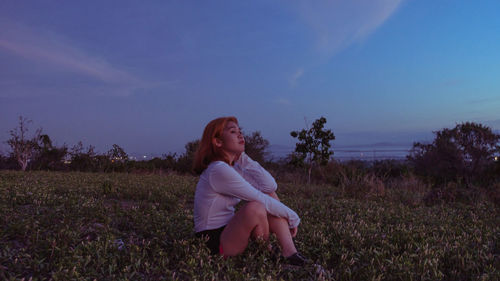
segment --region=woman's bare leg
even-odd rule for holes
[[[269,225],[267,212],[263,204],[256,202],[248,202],[238,211],[227,225],[221,234],[220,241],[225,256],[234,256],[243,252],[248,244],[250,236],[256,239],[260,239],[267,240],[269,236]]]
[[[287,257],[297,252],[297,250],[292,239],[292,236],[289,227],[288,222],[285,218],[281,218],[268,214],[267,218],[269,225],[270,232],[275,233],[278,241],[281,247],[283,256]],[[267,195],[279,200],[277,193],[273,192]]]

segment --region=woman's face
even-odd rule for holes
[[[234,159],[239,157],[242,152],[244,152],[245,146],[245,141],[243,136],[239,128],[238,124],[230,120],[226,125],[221,136],[220,141],[217,142],[216,145],[222,148],[226,154]]]

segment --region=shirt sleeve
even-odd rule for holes
[[[265,207],[268,213],[278,217],[282,217],[287,219],[290,228],[294,228],[298,226],[300,222],[300,219],[296,213],[281,202],[263,193],[255,188],[250,184],[239,174],[231,167],[225,163],[222,162],[213,168],[209,176],[209,180],[212,187],[215,191],[222,194],[236,197],[246,201],[256,201],[262,203]]]
[[[259,190],[265,193],[270,193],[276,191],[277,187],[277,183],[270,173],[266,170],[257,162],[252,159],[247,155],[243,152],[240,157],[235,163],[234,168],[239,172],[241,176],[253,186]]]

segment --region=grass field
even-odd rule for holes
[[[431,206],[389,200],[385,197],[372,197],[368,199],[354,199],[345,195],[346,191],[338,187],[280,183],[277,191],[283,202],[296,211],[302,219],[296,243],[302,253],[324,267],[326,271],[319,276],[313,268],[292,268],[274,260],[261,244],[251,243],[249,248],[242,256],[226,259],[209,255],[201,240],[194,238],[192,213],[194,190],[198,178],[190,176],[37,172],[0,171],[0,280],[153,280],[353,280],[500,280],[500,221],[498,208],[486,201],[466,205],[457,203]]]

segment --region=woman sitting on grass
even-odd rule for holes
[[[295,212],[280,202],[276,194],[277,184],[272,176],[256,162],[251,159],[244,153],[245,142],[235,117],[223,117],[210,121],[205,128],[194,161],[194,170],[201,175],[196,188],[194,204],[194,223],[197,237],[208,236],[207,245],[213,254],[218,253],[225,256],[234,256],[243,252],[247,246],[250,238],[267,241],[270,233],[274,233],[281,247],[282,254],[287,262],[294,265],[302,265],[306,264],[306,259],[298,253],[292,238],[296,236],[300,219]],[[234,207],[242,200],[247,202],[235,213]]]

